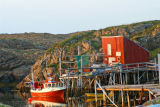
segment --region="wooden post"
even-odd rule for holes
[[[77,82],[77,87],[79,87],[79,77],[78,75]]]
[[[114,90],[113,93],[113,100],[112,98],[113,103],[115,103],[114,100]]]
[[[147,83],[149,81],[148,74],[148,69],[146,72],[147,79]]]
[[[133,79],[134,77],[134,84],[136,84],[136,75],[134,71],[133,77],[134,75]]]
[[[124,75],[122,73],[123,84],[127,84],[126,83],[125,80],[126,82],[125,76],[125,72]]]
[[[89,77],[89,93],[91,90],[91,81]]]
[[[106,105],[106,98],[104,92],[103,93],[103,105]]]
[[[157,73],[156,62],[156,58],[154,59],[155,61],[155,66],[154,64],[155,68],[155,78],[157,81],[158,78]]]
[[[62,51],[60,50],[59,62],[60,72],[60,76],[61,78],[61,74],[62,64]]]
[[[94,83],[95,89],[95,94],[96,104],[97,102],[97,90],[96,85],[97,87],[96,80],[96,76],[95,79]]]
[[[112,73],[110,73],[110,79],[109,77],[110,81],[111,86],[113,84],[112,77]]]
[[[72,78],[72,90],[74,87],[74,78]]]
[[[81,90],[82,88],[83,82],[82,78],[83,68],[83,56],[81,56]]]
[[[158,62],[159,74],[159,85],[160,83],[160,54],[158,54]]]
[[[115,86],[115,72],[113,75],[113,82]]]
[[[123,84],[122,77],[122,67],[120,65],[120,78],[121,86]]]
[[[138,84],[140,84],[139,73],[139,63],[138,66]]]
[[[63,76],[63,88],[64,86],[65,80]]]
[[[122,107],[124,106],[124,102],[123,95],[123,89],[121,89],[121,93],[122,103]]]
[[[133,92],[134,99],[133,97],[134,103],[134,107],[136,104],[136,99],[135,92]]]
[[[123,84],[122,77],[122,73],[120,71],[120,78],[121,86]]]
[[[126,79],[126,84],[128,84],[128,77],[127,73],[125,73]]]
[[[128,107],[130,107],[130,101],[128,92],[127,90],[127,95]]]
[[[149,91],[149,100],[152,100],[151,93]]]

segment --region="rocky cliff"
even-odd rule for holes
[[[45,33],[23,33],[21,34],[0,34],[0,87],[5,86],[7,82],[7,84],[14,82],[19,82],[24,79],[25,76],[28,75],[31,67],[35,62],[39,56],[43,55],[44,52],[51,46],[59,41],[63,40],[73,35],[56,35]]]
[[[104,29],[89,31],[81,32],[77,32],[72,34],[73,36],[61,42],[55,44],[46,51],[36,62],[33,66],[34,78],[36,80],[42,80],[46,78],[46,71],[50,72],[50,73],[54,74],[54,78],[57,79],[59,75],[59,58],[61,55],[63,61],[67,60],[71,61],[75,61],[75,59],[73,56],[77,55],[78,53],[82,54],[86,53],[91,54],[93,55],[90,60],[91,62],[95,62],[102,58],[99,58],[94,56],[94,54],[101,53],[102,53],[102,49],[101,38],[103,36],[109,36],[120,35],[125,36],[129,38],[135,42],[149,50],[151,53],[151,58],[155,57],[155,56],[160,50],[160,46],[159,42],[160,38],[160,21],[146,21],[148,22],[133,23],[135,24],[117,26],[109,27]],[[25,80],[26,81],[30,81],[31,79],[31,73],[24,78],[24,80],[17,87],[19,88],[24,85]],[[62,63],[62,68],[68,67],[68,66],[72,67],[76,67],[76,63],[71,65],[64,63]],[[67,71],[63,70],[62,72],[64,73]],[[78,51],[78,44],[80,48]]]

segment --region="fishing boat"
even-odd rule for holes
[[[32,85],[32,87],[30,93],[31,91],[31,96],[34,97],[62,97],[64,96],[64,92],[66,89],[66,87],[64,87],[60,86],[60,82],[54,81],[51,75],[49,74],[47,74],[47,77],[48,79],[44,81],[40,81],[36,82],[38,81],[34,82],[33,80]]]

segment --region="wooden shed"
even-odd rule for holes
[[[106,64],[110,65],[114,63],[128,64],[133,63],[149,62],[149,51],[148,51],[142,47],[125,37],[123,36],[105,36],[103,37],[102,38],[102,46],[104,55],[103,58],[103,62]]]

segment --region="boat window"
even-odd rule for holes
[[[51,87],[51,84],[48,84],[48,87]]]

